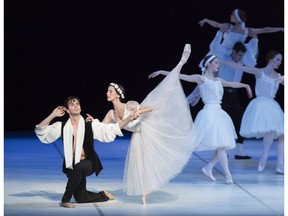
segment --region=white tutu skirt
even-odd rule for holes
[[[195,146],[194,151],[206,151],[215,150],[219,148],[224,148],[228,150],[235,148],[235,140],[237,137],[233,123],[229,115],[223,110],[221,108],[220,104],[205,104],[204,108],[197,114],[195,122],[194,122],[196,130],[196,142]]]
[[[126,158],[124,174],[124,191],[129,195],[138,195],[147,194],[157,189],[162,185],[166,183],[181,172],[189,160],[194,146],[195,134],[194,128],[189,106],[179,80],[179,68],[176,67],[145,99],[140,105],[153,107],[153,112],[146,113],[140,116],[141,128],[140,132],[134,132],[131,139]]]
[[[284,134],[284,113],[280,106],[274,99],[265,97],[257,97],[251,101],[247,107],[242,118],[241,126],[240,131],[241,136],[248,138],[263,138],[265,133],[270,132],[275,132],[275,136],[274,139],[276,139]]]

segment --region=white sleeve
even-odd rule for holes
[[[253,38],[245,45],[247,49],[247,50],[242,60],[243,64],[246,66],[253,67],[257,64],[258,50],[258,38]]]
[[[120,136],[124,136],[123,135],[120,128],[118,123],[112,123],[106,124],[98,121],[100,120],[96,119],[92,122],[92,124],[93,138],[100,141],[101,142],[111,142],[115,140],[116,136],[116,135]]]
[[[47,144],[51,143],[55,141],[60,137],[61,137],[61,128],[62,122],[58,122],[60,121],[53,123],[52,125],[48,125],[40,127],[41,126],[36,125],[35,129],[35,133],[41,142]]]

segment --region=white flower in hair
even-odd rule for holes
[[[110,82],[110,86],[113,86],[119,95],[120,95],[121,99],[124,99],[125,98],[123,92],[118,85],[119,84],[111,83]]]

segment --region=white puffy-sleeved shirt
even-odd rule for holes
[[[116,137],[116,135],[120,136],[124,136],[123,135],[119,126],[118,123],[112,124],[106,124],[102,123],[97,119],[95,119],[92,123],[93,138],[102,142],[113,142]],[[39,127],[41,126],[36,125],[35,132],[40,141],[46,144],[52,143],[61,137],[61,132],[62,122],[57,121],[51,125],[50,125]]]
[[[96,118],[91,124],[92,127],[93,139],[103,142],[110,142],[115,141],[116,135],[123,136],[120,128],[118,123],[112,124],[106,124],[102,123]],[[36,125],[35,132],[37,136],[41,142],[47,144],[51,143],[55,141],[61,137],[62,122],[56,122],[52,124],[40,127],[41,126]],[[63,138],[64,152],[66,164],[66,168],[72,168],[73,154],[72,146],[73,138],[73,127],[69,118],[63,129]],[[76,144],[75,161],[76,165],[80,160],[83,146],[85,130],[85,121],[82,116],[78,124]]]

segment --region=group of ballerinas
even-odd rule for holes
[[[180,173],[188,162],[193,151],[215,151],[211,160],[202,170],[204,174],[212,180],[216,180],[212,172],[214,165],[219,161],[224,172],[226,184],[233,184],[233,179],[228,164],[227,152],[235,147],[237,135],[231,118],[220,106],[223,95],[223,87],[238,88],[245,88],[249,98],[253,97],[250,86],[241,82],[227,81],[215,75],[221,70],[220,63],[236,70],[253,74],[256,79],[256,98],[250,102],[243,116],[241,125],[240,134],[246,138],[263,138],[263,152],[258,167],[259,173],[264,170],[268,156],[268,152],[274,140],[277,140],[277,153],[278,159],[276,172],[284,174],[284,114],[278,103],[274,99],[280,84],[284,84],[284,77],[275,71],[281,65],[282,57],[281,53],[274,51],[268,52],[266,68],[259,68],[246,66],[233,62],[224,61],[224,57],[231,54],[233,45],[239,41],[243,43],[249,35],[254,37],[258,34],[284,31],[284,28],[272,28],[268,27],[259,29],[245,27],[246,15],[242,10],[237,9],[232,12],[230,21],[234,24],[220,23],[205,18],[198,23],[202,26],[206,23],[219,29],[218,36],[224,39],[217,48],[217,55],[211,50],[201,63],[202,75],[195,74],[191,75],[180,74],[181,69],[190,56],[190,45],[186,43],[180,62],[171,72],[165,71],[157,71],[149,75],[149,78],[153,78],[161,74],[167,76],[140,104],[135,101],[122,102],[125,96],[125,91],[122,85],[115,83],[110,83],[107,93],[107,100],[113,104],[113,109],[109,111],[103,120],[104,123],[117,122],[136,110],[141,114],[139,118],[126,125],[124,129],[133,132],[126,158],[124,174],[124,188],[128,195],[142,195],[142,203],[146,205],[146,196]],[[179,79],[189,82],[197,83],[204,106],[202,110],[197,114],[194,124],[191,115],[189,105]]]

